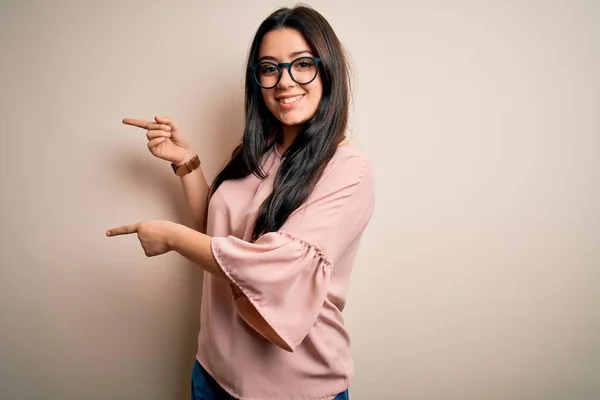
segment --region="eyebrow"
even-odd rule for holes
[[[295,57],[305,53],[308,53],[312,55],[312,52],[308,50],[300,50],[302,51],[297,51],[290,54],[289,56],[291,57]],[[258,60],[260,61],[267,60],[278,61],[277,58],[270,56],[263,56],[263,57]]]

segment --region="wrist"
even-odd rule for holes
[[[169,228],[169,232],[167,240],[167,244],[170,250],[175,251],[178,249],[181,238],[181,228],[183,228],[183,226],[179,224],[172,222]]]
[[[182,159],[181,159],[178,161],[172,163],[176,165],[176,166],[180,166],[191,160],[191,159],[197,154],[190,150],[187,150],[185,154]]]

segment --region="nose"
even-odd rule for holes
[[[285,67],[281,69],[281,77],[279,82],[278,85],[282,87],[291,87],[296,85],[296,83],[291,77],[289,69]]]

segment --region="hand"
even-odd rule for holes
[[[137,233],[138,238],[145,253],[148,257],[160,255],[168,252],[172,250],[171,240],[177,224],[170,221],[147,221],[111,229],[106,232],[107,237]]]
[[[154,121],[148,122],[140,119],[126,118],[122,121],[124,124],[142,128],[147,130],[148,148],[153,155],[164,160],[180,165],[191,158],[193,154],[189,147],[189,143],[181,132],[177,124],[167,117],[160,117],[156,116]]]

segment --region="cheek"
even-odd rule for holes
[[[311,89],[311,91],[309,92],[311,100],[311,105],[313,108],[317,108],[322,98],[323,93],[322,89],[323,88],[319,85]]]
[[[264,102],[269,110],[273,113],[274,112],[274,108],[276,104],[276,101],[272,92],[264,89],[261,89],[261,91]]]
[[[318,78],[310,84],[310,91],[313,97],[317,99],[318,101],[322,98],[323,88],[322,83],[320,77],[316,77]]]

